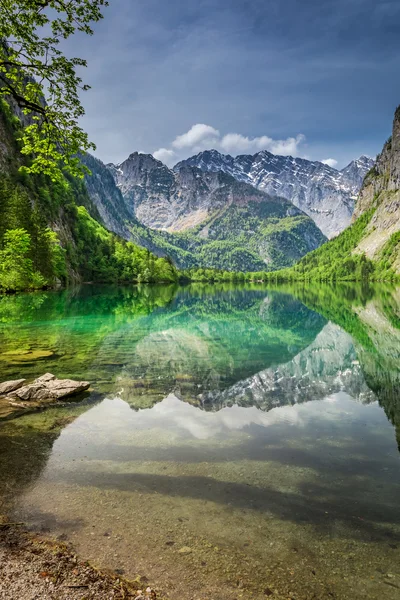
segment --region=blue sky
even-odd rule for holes
[[[214,147],[234,154],[252,152],[265,148],[277,153],[292,154],[318,160],[334,159],[340,168],[361,154],[376,155],[389,135],[394,110],[400,102],[400,0],[180,0],[112,0],[92,38],[80,36],[68,43],[68,53],[85,57],[89,63],[84,78],[93,88],[82,97],[86,110],[83,125],[97,145],[96,155],[104,161],[120,162],[135,150],[153,153],[171,164],[206,147]]]

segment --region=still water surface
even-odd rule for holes
[[[400,292],[394,288],[279,288],[202,286],[118,288],[86,286],[78,290],[0,298],[0,380],[41,375],[45,372],[92,381],[93,392],[81,401],[0,424],[0,498],[3,508],[36,529],[72,542],[82,554],[100,565],[118,569],[129,577],[146,576],[171,598],[194,599],[274,598],[313,599],[398,599],[400,592]]]

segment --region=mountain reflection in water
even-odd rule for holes
[[[89,287],[63,292],[0,298],[0,378],[33,377],[49,371],[61,376],[91,380],[95,392],[89,400],[4,422],[0,428],[0,498],[5,508],[35,528],[68,537],[84,555],[106,566],[124,569],[127,574],[145,573],[172,594],[188,600],[195,594],[186,581],[192,577],[204,597],[216,597],[222,588],[226,600],[237,598],[238,579],[254,598],[265,598],[265,589],[277,589],[276,598],[308,598],[396,599],[400,577],[399,457],[400,427],[400,296],[396,288],[355,286],[269,289],[258,287],[194,286],[184,288],[147,286],[133,288]],[[192,551],[186,558],[177,552],[188,545]],[[40,360],[33,360],[36,350],[42,351]]]

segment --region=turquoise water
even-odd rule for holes
[[[262,287],[198,286],[180,288],[147,286],[127,288],[85,286],[77,290],[0,298],[0,380],[41,375],[45,372],[91,381],[93,391],[84,400],[4,422],[0,427],[0,496],[3,508],[36,529],[72,542],[84,556],[125,573],[128,577],[145,576],[169,598],[266,598],[325,599],[398,598],[400,591],[400,391],[400,292],[394,288],[320,287],[266,289]]]

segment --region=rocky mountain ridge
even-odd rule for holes
[[[376,163],[364,180],[354,211],[353,221],[369,210],[374,211],[366,229],[366,234],[356,248],[356,252],[365,253],[368,258],[381,260],[384,255],[389,259],[394,270],[400,273],[400,105],[395,112],[391,136],[384,145],[382,152],[378,155]]]
[[[129,213],[145,225],[154,229],[173,231],[180,231],[192,228],[202,223],[211,215],[232,205],[244,205],[250,202],[271,202],[270,195],[243,181],[239,181],[231,175],[221,170],[215,171],[204,171],[188,164],[182,164],[179,169],[172,170],[149,154],[143,154],[134,152],[120,165],[107,165],[114,177],[117,186],[121,192]],[[282,199],[282,206],[288,217],[301,214],[299,210],[289,202]]]
[[[206,172],[222,171],[231,175],[238,181],[245,182],[271,195],[276,195],[287,199],[311,217],[327,237],[331,237],[339,233],[350,223],[356,198],[365,175],[373,166],[374,160],[364,155],[353,161],[340,171],[324,163],[288,156],[278,156],[264,150],[253,155],[241,155],[234,157],[222,154],[216,150],[204,151],[177,164],[174,168],[175,173],[188,165],[196,167]]]
[[[230,270],[268,270],[291,265],[306,253],[316,248],[326,239],[311,219],[288,200],[270,195],[221,171],[204,172],[196,167],[184,165],[178,170],[173,171],[150,155],[134,153],[120,165],[106,165],[91,157],[83,158],[93,174],[86,178],[89,194],[109,228],[155,251],[158,247],[161,255],[169,255],[179,267],[187,268],[193,266],[209,267]]]
[[[116,187],[114,177],[111,171],[106,169],[101,161],[90,154],[87,154],[81,158],[84,163],[91,171],[91,176],[86,176],[85,181],[87,190],[93,202],[96,206],[100,216],[105,226],[110,230],[124,238],[129,240],[130,232],[127,223],[132,219],[132,215],[127,209],[123,200],[120,190]]]

